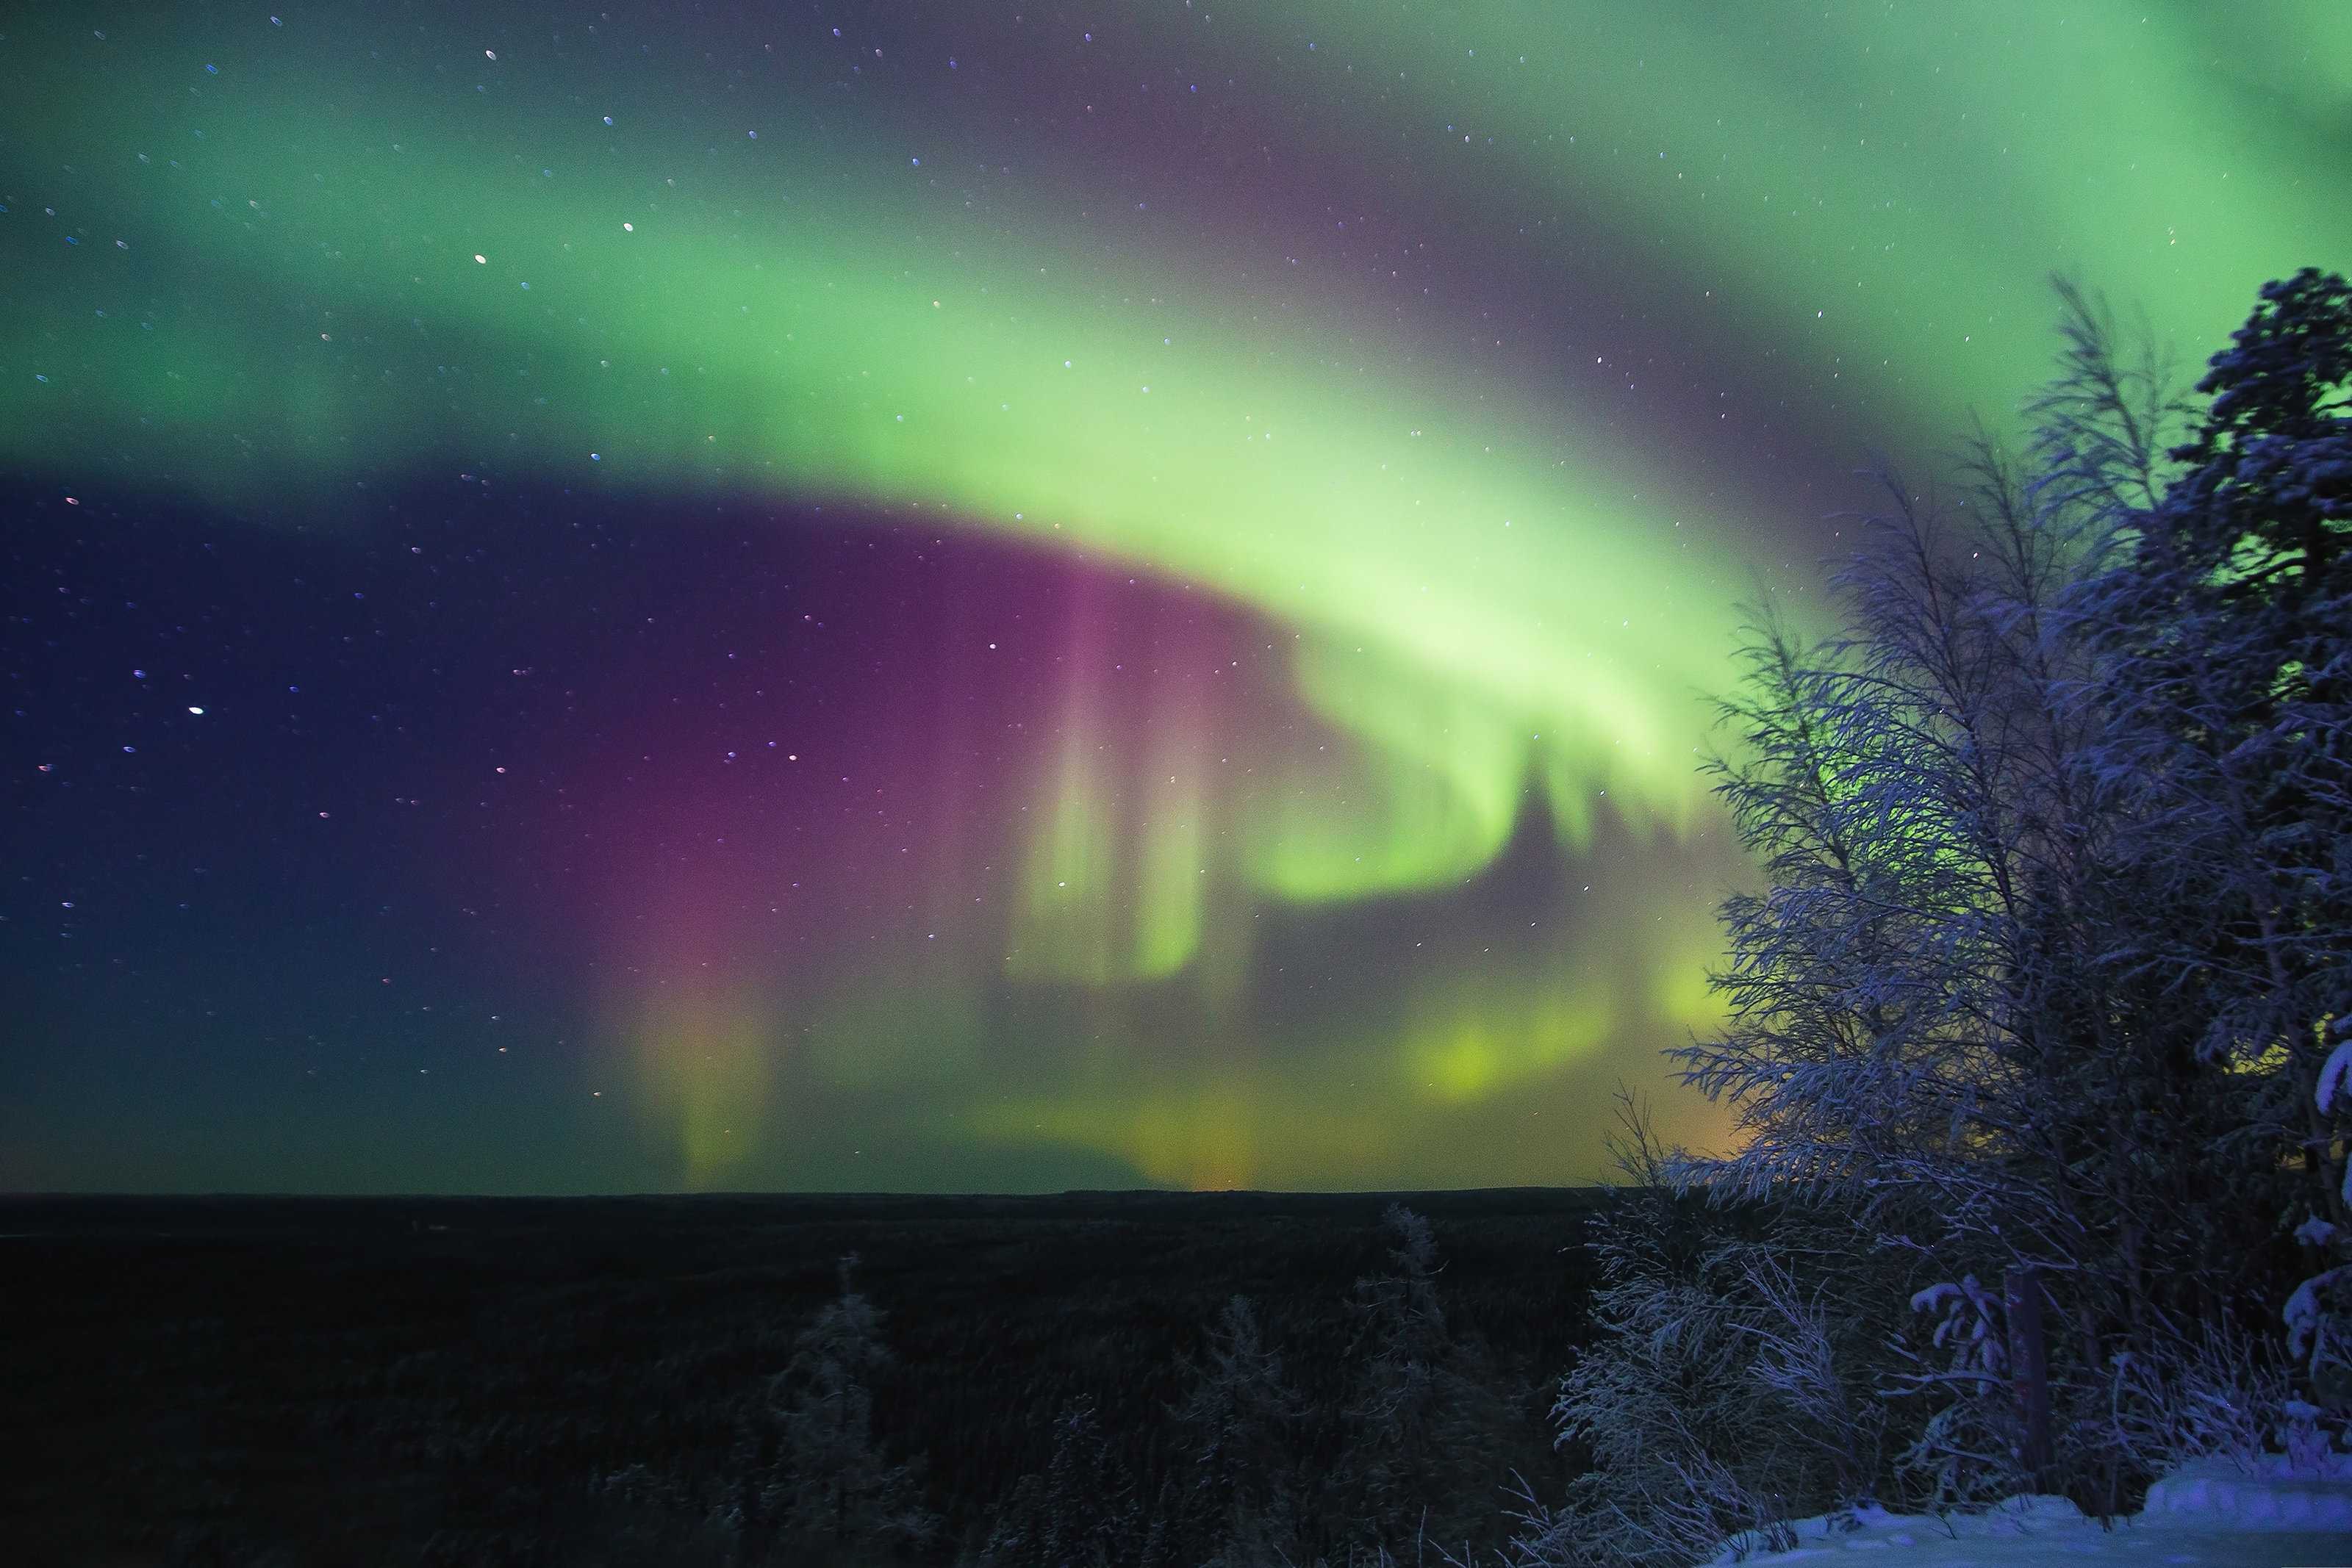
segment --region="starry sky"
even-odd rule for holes
[[[1659,1051],[1710,1026],[1715,904],[1747,872],[1696,770],[1744,597],[1767,585],[1809,604],[1875,454],[1924,472],[1973,419],[2002,432],[2049,362],[2054,272],[2109,295],[2193,363],[2223,340],[2265,278],[2352,259],[2352,9],[2323,0],[1714,5],[1368,0],[320,5],[186,3],[30,7],[0,22],[0,1189],[565,1192],[699,1189],[1411,1188],[1592,1180],[1618,1082],[1653,1094],[1671,1136],[1718,1141],[1726,1114],[1670,1084]]]

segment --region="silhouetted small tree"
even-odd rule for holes
[[[758,1500],[765,1519],[795,1536],[866,1551],[923,1541],[937,1522],[920,1504],[915,1467],[889,1462],[873,1430],[871,1381],[891,1360],[881,1336],[882,1312],[854,1287],[855,1253],[839,1260],[840,1292],[797,1337],[792,1360],[772,1385],[773,1456]]]
[[[1191,1467],[1183,1504],[1204,1568],[1246,1568],[1299,1555],[1297,1438],[1302,1413],[1298,1397],[1284,1379],[1281,1356],[1263,1343],[1255,1311],[1249,1298],[1235,1294],[1223,1310],[1201,1356],[1185,1364],[1190,1387],[1173,1410]]]
[[[1353,1546],[1379,1549],[1418,1538],[1457,1544],[1492,1522],[1514,1414],[1483,1348],[1453,1335],[1437,1292],[1440,1256],[1427,1218],[1401,1204],[1391,1204],[1381,1218],[1391,1240],[1387,1272],[1358,1280],[1349,1301],[1355,1322],[1353,1385],[1344,1411],[1346,1440],[1327,1495],[1326,1510],[1357,1533]]]
[[[992,1568],[1123,1568],[1139,1560],[1142,1531],[1134,1480],[1106,1441],[1092,1396],[1081,1395],[1064,1402],[1054,1417],[1053,1443],[1045,1469],[1023,1476],[993,1522],[982,1552],[982,1561]]]

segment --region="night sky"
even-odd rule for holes
[[[0,23],[0,1189],[554,1192],[704,1188],[1419,1187],[1591,1180],[1618,1081],[1657,1093],[1668,1134],[1708,1143],[1725,1114],[1668,1084],[1658,1052],[1709,1025],[1715,904],[1745,873],[1696,770],[1743,596],[1814,583],[1874,452],[1925,470],[1974,415],[2002,430],[2052,353],[2054,271],[2141,311],[2190,365],[2222,342],[2266,278],[2352,259],[2352,8],[2338,2],[1763,5],[1139,0],[1105,4],[294,5],[19,6]]]

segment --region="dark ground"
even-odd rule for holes
[[[610,1546],[642,1523],[610,1518],[622,1502],[589,1495],[591,1479],[633,1464],[706,1488],[724,1481],[747,1399],[790,1358],[793,1336],[836,1291],[835,1260],[853,1250],[898,1364],[875,1385],[875,1426],[893,1455],[927,1457],[926,1493],[954,1542],[971,1541],[1019,1476],[1046,1464],[1053,1414],[1073,1395],[1091,1395],[1123,1462],[1146,1488],[1168,1468],[1166,1406],[1225,1299],[1247,1293],[1310,1406],[1335,1407],[1346,1373],[1349,1286],[1387,1266],[1380,1213],[1400,1198],[1432,1220],[1444,1264],[1441,1298],[1454,1332],[1483,1341],[1527,1410],[1527,1463],[1547,1463],[1541,1409],[1582,1328],[1581,1222],[1594,1195],[1570,1188],[1393,1195],[1075,1193],[1051,1197],[711,1197],[573,1199],[0,1197],[0,1562],[17,1563],[681,1562],[681,1547],[628,1558]]]

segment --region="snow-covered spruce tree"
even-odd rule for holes
[[[1299,1398],[1285,1380],[1280,1354],[1265,1344],[1255,1309],[1247,1296],[1235,1295],[1223,1310],[1201,1356],[1184,1363],[1189,1386],[1172,1411],[1192,1464],[1183,1502],[1189,1535],[1205,1568],[1251,1568],[1305,1556],[1297,1539],[1299,1512],[1297,1441],[1302,1412]]]
[[[2197,387],[2210,398],[2188,441],[2168,452],[2180,475],[2158,495],[2118,485],[2111,446],[2097,440],[2053,443],[2061,471],[2111,494],[2105,569],[2084,584],[2078,604],[2104,654],[2096,699],[2115,716],[2103,761],[2129,794],[2133,834],[2124,845],[2136,917],[2120,920],[2116,968],[2155,997],[2176,1059],[2228,1071],[2247,1215],[2293,1233],[2305,1249],[2305,1281],[2291,1298],[2291,1336],[2314,1395],[2352,1409],[2352,1185],[2344,1153],[2352,1111],[2343,1080],[2352,1060],[2352,284],[2310,268],[2263,289],[2261,304]]]
[[[1625,1183],[1612,1187],[1592,1224],[1589,1249],[1601,1278],[1591,1301],[1594,1336],[1561,1380],[1553,1413],[1562,1445],[1579,1452],[1586,1467],[1558,1506],[1540,1501],[1522,1484],[1517,1534],[1504,1554],[1513,1568],[1685,1563],[1706,1557],[1727,1537],[1769,1540],[1776,1523],[1837,1500],[1870,1496],[1885,1467],[1889,1410],[1877,1397],[1877,1383],[1898,1366],[1883,1343],[1900,1286],[1883,1278],[1916,1261],[1900,1249],[1855,1255],[1853,1231],[1833,1210],[1797,1204],[1707,1206],[1675,1190],[1664,1150],[1637,1103],[1620,1094],[1620,1133],[1610,1144]]]
[[[2086,766],[2100,719],[2069,698],[2086,669],[2057,603],[2082,553],[2086,517],[1980,447],[1967,474],[1965,517],[1946,517],[1890,477],[1888,512],[1865,520],[1866,547],[1832,579],[1848,623],[1824,641],[1808,642],[1766,605],[1742,649],[1748,680],[1721,709],[1743,750],[1714,763],[1718,792],[1766,874],[1763,893],[1733,896],[1723,909],[1730,961],[1714,978],[1731,1015],[1723,1034],[1676,1051],[1690,1082],[1737,1103],[1747,1142],[1736,1159],[1686,1166],[1682,1176],[1728,1196],[1836,1199],[1869,1223],[1905,1204],[1933,1214],[1942,1246],[1966,1239],[1981,1254],[2076,1271],[2098,1250],[2105,1218],[2087,1210],[2070,1170],[2100,1152],[2067,1147],[2051,1118],[2102,1064],[2092,1042],[2066,1039],[2042,1002],[2076,988],[2089,955],[2072,912],[2098,874],[2095,852],[2113,807]]]
[[[743,1525],[757,1535],[779,1534],[795,1541],[804,1561],[821,1551],[855,1554],[858,1560],[928,1540],[937,1522],[921,1503],[915,1469],[888,1461],[872,1429],[872,1378],[891,1361],[880,1332],[884,1315],[854,1285],[854,1253],[838,1261],[839,1292],[798,1335],[788,1367],[772,1381],[765,1419],[772,1437],[760,1447],[772,1454]]]
[[[2099,720],[2066,698],[2084,670],[2058,602],[2082,554],[2088,519],[1980,445],[1966,475],[1967,516],[1948,517],[1890,478],[1890,509],[1867,524],[1867,546],[1834,580],[1847,623],[1824,641],[1808,641],[1765,606],[1751,623],[1748,685],[1723,707],[1746,750],[1717,764],[1718,789],[1765,873],[1765,891],[1727,903],[1728,1028],[1679,1052],[1690,1081],[1738,1104],[1746,1146],[1731,1160],[1684,1162],[1676,1177],[1721,1197],[1772,1202],[1782,1231],[1809,1234],[1803,1291],[1825,1294],[1842,1322],[1883,1338],[1920,1286],[2033,1264],[2064,1298],[2053,1317],[2082,1327],[2059,1367],[2087,1393],[2101,1327],[2076,1311],[2112,1295],[2112,1212],[2095,1199],[2113,1172],[2166,1161],[2163,1141],[2108,1142],[2092,1129],[2117,1061],[2093,1037],[2069,1033],[2043,1002],[2082,992],[2092,946],[2074,914],[2093,882],[2107,803],[2084,760]],[[1907,1372],[1933,1404],[1907,1413],[1917,1474],[1953,1501],[2019,1482],[2021,1435],[2004,1428],[2003,1388],[1979,1366],[1921,1364]],[[1730,1282],[1699,1281],[1699,1299],[1780,1316],[1768,1280],[1749,1265]],[[1853,1500],[1853,1492],[1787,1499],[1795,1513]],[[1990,1421],[1920,1426],[1954,1404]],[[1884,1494],[1895,1477],[1835,1478]]]
[[[1717,763],[1718,789],[1765,873],[1765,891],[1727,904],[1728,1027],[1679,1052],[1688,1080],[1738,1105],[1746,1145],[1733,1158],[1679,1162],[1677,1186],[1769,1206],[1772,1250],[1748,1261],[1732,1241],[1677,1265],[1622,1237],[1606,1343],[1570,1376],[1559,1413],[1633,1471],[1664,1463],[1650,1484],[1582,1489],[1629,1548],[1701,1527],[1642,1500],[1663,1486],[1729,1510],[1806,1512],[1849,1500],[1859,1470],[1815,1469],[1812,1497],[1766,1498],[1707,1440],[1755,1390],[1760,1365],[1738,1343],[1810,1343],[1806,1317],[1892,1333],[1913,1304],[1945,1310],[1936,1340],[1873,1381],[1920,1396],[1897,1410],[1906,1459],[1874,1488],[1916,1487],[1951,1502],[2036,1481],[2100,1510],[2126,1506],[2164,1410],[2122,1414],[2126,1391],[2189,1387],[2202,1342],[2260,1276],[2284,1151],[2333,1176],[2342,1126],[2312,1127],[2329,1060],[2312,1031],[2340,984],[2341,906],[2312,901],[2340,886],[2342,832],[2274,829],[2305,857],[2239,904],[2238,946],[2266,956],[2234,1024],[2200,1047],[2235,976],[2256,977],[2209,925],[2243,873],[2196,872],[2181,830],[2207,794],[2162,749],[2183,737],[2116,695],[2147,675],[2117,672],[2114,572],[2131,569],[2147,515],[2229,491],[2195,476],[2223,455],[2294,505],[2339,506],[2335,361],[2298,336],[2302,386],[2333,425],[2246,394],[2220,361],[2206,438],[2170,451],[2181,412],[2152,366],[2124,366],[2105,322],[2069,291],[2061,376],[2036,408],[2042,435],[2030,466],[1976,444],[1954,517],[1890,480],[1891,506],[1834,582],[1844,624],[1812,641],[1764,608],[1744,648],[1749,679],[1722,707],[1740,750]],[[2057,1453],[2037,1477],[2008,1396],[2000,1281],[2030,1266],[2046,1324]],[[2294,766],[2302,812],[2341,809],[2341,713],[2307,701],[2283,729],[2270,685],[2241,681],[2235,710],[2248,733],[2319,745]],[[1826,1354],[1780,1354],[1782,1368],[1814,1366],[1811,1409],[1833,1414],[1872,1357],[1852,1334]],[[2340,692],[2343,650],[2308,629],[2264,681]],[[2315,1343],[2328,1330],[2324,1296],[2347,1278],[2322,1273],[2300,1308]],[[2315,988],[2282,1005],[2273,953],[2297,956]],[[2242,714],[2258,692],[2274,706],[2268,727]],[[2312,285],[2272,297],[2314,314]],[[2245,434],[2258,409],[2287,439]],[[2243,857],[2262,845],[2242,831],[2218,840]],[[2232,504],[2268,517],[2273,504],[2250,495]],[[2240,555],[2200,590],[2249,569]],[[1831,1446],[1864,1453],[1852,1427]]]
[[[2112,1511],[2141,1479],[2095,1410],[2110,1405],[2118,1357],[2189,1355],[2197,1325],[2247,1306],[2243,1282],[2262,1239],[2245,1233],[2275,1163],[2242,1064],[2182,1037],[2206,997],[2147,956],[2210,952],[2193,932],[2210,901],[2180,894],[2180,843],[2149,823],[2147,753],[2117,694],[2111,625],[2085,587],[2126,570],[2133,520],[2181,489],[2163,443],[2179,411],[2150,367],[2122,367],[2108,324],[2067,293],[2067,359],[2044,401],[2035,465],[2022,472],[1980,444],[1967,472],[1968,526],[1953,536],[1900,490],[1872,549],[1839,576],[1850,628],[1814,650],[1767,624],[1751,645],[1758,678],[1728,711],[1756,750],[1721,775],[1734,817],[1767,865],[1768,894],[1729,904],[1731,1030],[1683,1053],[1695,1082],[1738,1102],[1752,1144],[1693,1180],[1850,1206],[1865,1235],[1919,1250],[1952,1287],[2032,1266],[2046,1305],[2059,1464],[2038,1479]],[[2022,1482],[2022,1439],[2005,1398],[2000,1322],[1947,1322],[1937,1338],[1965,1331],[1960,1354],[1919,1364],[1911,1385],[1934,1398],[1911,1460],[1948,1495]],[[1956,1308],[1990,1296],[1956,1290],[1918,1299]]]

